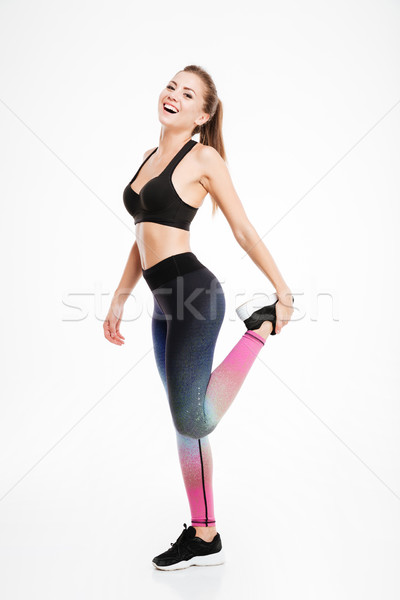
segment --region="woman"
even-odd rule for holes
[[[293,298],[272,257],[248,219],[233,185],[227,168],[222,137],[222,105],[211,76],[201,67],[190,65],[179,71],[161,92],[158,102],[158,114],[161,125],[159,145],[145,152],[142,164],[125,189],[123,195],[125,207],[134,218],[136,229],[136,238],[104,324],[104,335],[112,344],[123,345],[125,337],[119,331],[125,301],[142,275],[154,296],[152,331],[156,364],[167,395],[176,432],[179,458],[191,512],[191,526],[186,526],[171,548],[152,559],[154,566],[166,570],[183,568],[193,565],[221,564],[224,560],[220,534],[216,530],[212,485],[212,458],[209,436],[231,404],[268,336],[280,332],[291,318]],[[276,294],[250,300],[236,310],[248,329],[222,363],[211,373],[215,345],[225,313],[225,298],[220,282],[208,268],[190,251],[189,225],[208,194],[212,197],[213,213],[219,207],[228,221],[236,240],[275,287]],[[196,133],[201,134],[199,143],[191,138]]]

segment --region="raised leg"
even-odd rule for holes
[[[221,284],[207,268],[203,270],[191,272],[170,282],[168,286],[168,294],[160,294],[159,300],[165,314],[169,315],[168,327],[165,350],[165,362],[169,402],[174,423],[178,432],[182,435],[199,439],[208,435],[213,431],[236,397],[258,354],[265,343],[265,338],[258,331],[246,331],[218,367],[212,371],[212,366],[215,347],[225,312],[225,300]]]

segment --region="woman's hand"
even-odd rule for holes
[[[120,333],[120,324],[123,312],[124,306],[124,302],[120,300],[114,298],[111,304],[109,311],[105,320],[103,324],[104,334],[105,338],[112,343],[120,346],[120,345],[124,344],[125,337]]]
[[[284,326],[288,324],[294,311],[293,306],[293,299],[291,291],[287,288],[286,290],[277,292],[278,297],[278,301],[276,305],[276,323],[275,330],[276,334],[279,334]]]

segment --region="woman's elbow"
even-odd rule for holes
[[[253,225],[249,222],[245,223],[242,223],[234,228],[233,229],[233,233],[236,240],[241,246],[254,242],[254,239],[257,238],[257,233]]]

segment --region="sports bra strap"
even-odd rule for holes
[[[133,183],[134,179],[135,180],[143,166],[151,156],[155,153],[158,148],[157,146],[153,151],[149,153],[149,154],[143,161],[129,183],[129,185]]]
[[[177,165],[190,150],[196,143],[197,145],[197,141],[190,139],[179,151],[173,158],[167,166],[165,170],[165,174],[171,174]]]
[[[162,176],[171,175],[173,171],[177,165],[182,159],[197,142],[196,140],[190,139],[178,152],[169,163],[156,179],[160,178]],[[155,153],[158,148],[158,145],[146,158],[142,163],[133,177],[129,183],[130,186],[138,175],[143,166],[151,156]]]

